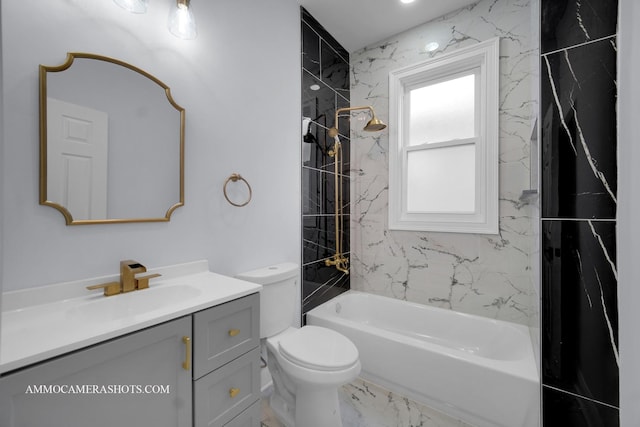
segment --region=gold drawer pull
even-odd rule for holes
[[[183,369],[188,370],[190,370],[191,352],[191,341],[190,337],[186,336],[183,336],[182,340],[185,345],[186,351],[185,361],[182,364]]]
[[[229,390],[229,394],[231,398],[235,398],[240,392],[240,389],[238,388],[232,388]]]
[[[240,330],[238,329],[230,329],[228,333],[231,337],[237,336],[240,332]]]

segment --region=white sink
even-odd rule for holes
[[[87,284],[107,282],[117,280],[117,276],[106,276],[7,293],[2,296],[3,309],[1,327],[0,374],[43,360],[183,316],[257,292],[262,288],[258,285],[210,272],[206,261],[194,262],[159,268],[152,272],[163,275],[146,289],[105,297],[101,291],[86,291]]]
[[[129,319],[144,315],[147,313],[196,298],[202,294],[201,289],[188,285],[175,284],[149,288],[108,297],[103,297],[81,303],[67,309],[65,314],[73,320],[79,321],[98,322],[111,321],[128,318]]]

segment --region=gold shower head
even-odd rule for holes
[[[347,107],[336,110],[335,117],[334,127],[329,130],[329,134],[332,138],[338,135],[338,117],[340,113],[345,112],[350,112],[356,110],[369,110],[371,114],[372,118],[365,126],[363,129],[366,131],[380,131],[386,128],[388,126],[377,118],[373,109],[371,106],[361,106],[357,107]]]
[[[374,115],[372,119],[367,123],[363,129],[363,130],[372,132],[376,131],[380,131],[386,128],[388,126],[380,120]]]

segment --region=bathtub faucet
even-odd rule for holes
[[[331,259],[325,260],[325,265],[330,266],[335,266],[336,269],[346,274],[349,274],[349,259],[340,253],[335,253]]]

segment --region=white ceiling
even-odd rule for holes
[[[460,8],[477,2],[479,0],[417,0],[409,4],[404,4],[397,0],[298,0],[300,4],[349,52],[353,52],[378,41],[444,15]]]

